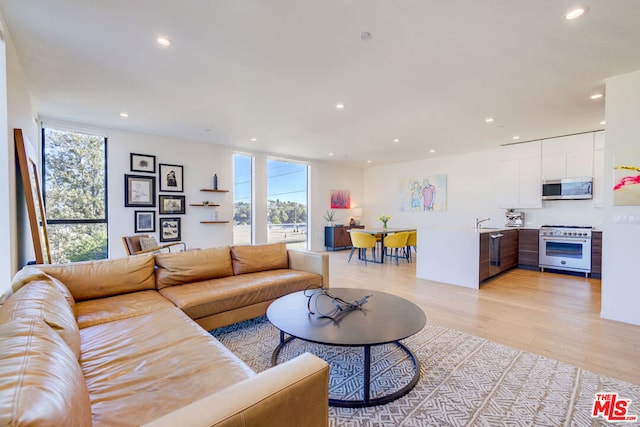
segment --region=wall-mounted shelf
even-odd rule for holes
[[[204,220],[199,222],[202,224],[226,224],[230,221],[215,220]],[[224,190],[209,188],[203,188],[199,190],[203,192],[226,193],[230,190]],[[218,207],[222,205],[211,203],[205,206],[205,205],[201,203],[199,204],[190,204],[190,206],[211,207]],[[214,217],[218,217],[215,214]],[[216,213],[214,210],[214,214]]]
[[[230,191],[228,190],[224,190],[208,188],[202,188],[204,189],[200,189],[200,191],[207,192],[216,192],[225,193]]]

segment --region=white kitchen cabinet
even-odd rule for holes
[[[519,184],[519,204],[516,208],[534,208],[542,206],[541,197],[542,188],[540,175],[541,167],[541,160],[540,156],[535,158],[531,158],[521,159],[519,165],[520,169]]]
[[[499,153],[500,155],[498,176],[499,194],[499,208],[538,208],[542,206],[541,197],[541,141],[534,141],[529,143],[516,144],[500,147]]]
[[[593,176],[593,160],[594,132],[580,134],[548,139],[542,142],[542,171],[541,176],[543,180],[580,177],[589,177]]]

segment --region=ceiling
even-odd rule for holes
[[[0,0],[0,6],[27,78],[34,108],[40,117],[101,127],[227,145],[245,151],[264,151],[284,156],[326,160],[364,166],[483,150],[514,142],[514,135],[525,141],[601,129],[606,99],[590,100],[592,93],[604,93],[606,78],[640,69],[640,1],[490,0],[133,0]],[[589,11],[576,21],[565,21],[564,14],[578,3]],[[155,42],[159,34],[170,38],[171,46],[162,48]],[[362,38],[363,31],[371,33],[368,41]]]

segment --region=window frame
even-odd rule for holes
[[[276,242],[269,242],[268,238],[269,218],[268,208],[269,204],[269,161],[276,161],[302,165],[305,167],[305,178],[306,182],[305,189],[305,204],[307,212],[306,229],[304,245],[306,249],[310,249],[311,245],[310,234],[311,229],[310,224],[311,191],[310,183],[311,177],[311,165],[308,161],[291,159],[275,156],[266,156],[265,172],[266,174],[266,193],[267,215],[265,223],[267,230],[267,241],[270,243],[278,243]],[[290,244],[285,241],[286,245]],[[291,244],[297,244],[292,242]]]
[[[255,226],[256,228],[255,219],[255,162],[256,158],[253,154],[245,152],[236,151],[232,153],[233,187],[233,202],[232,200],[233,207],[232,238],[233,244],[245,244],[245,242],[236,242],[235,237],[235,213],[236,193],[235,189],[236,183],[236,169],[235,162],[236,156],[242,156],[250,159],[250,178],[249,176],[250,193],[249,197],[250,203],[250,216],[251,214],[249,244],[255,244]]]
[[[109,254],[109,224],[108,220],[109,216],[108,177],[108,136],[103,132],[92,130],[42,123],[41,126],[41,170],[42,168],[41,181],[42,194],[45,210],[47,205],[46,170],[46,140],[45,133],[47,129],[63,132],[87,134],[98,137],[102,137],[104,141],[104,179],[105,195],[104,204],[105,214],[103,219],[51,219],[47,214],[47,225],[68,225],[91,224],[105,224],[107,233],[106,248],[107,254]]]

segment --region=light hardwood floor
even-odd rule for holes
[[[515,269],[506,272],[485,282],[476,290],[415,278],[415,265],[402,262],[397,267],[394,263],[376,264],[370,263],[366,266],[355,257],[347,264],[348,251],[330,252],[330,287],[368,288],[387,292],[412,300],[425,311],[429,322],[478,336],[516,348],[541,355],[635,384],[640,386],[640,326],[602,319],[600,315],[601,280],[562,274]]]

